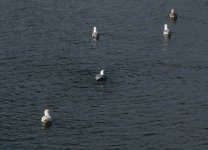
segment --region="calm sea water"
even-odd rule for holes
[[[5,150],[15,149],[24,150],[32,149],[57,150],[65,149],[78,150],[146,150],[208,150],[208,144],[208,49],[207,45],[208,41],[208,21],[207,17],[208,9],[208,0],[197,1],[193,0],[162,0],[158,1],[134,0],[130,1],[122,0],[106,1],[86,0],[64,0],[60,1],[52,0],[1,0],[0,5],[0,124],[0,149]],[[52,127],[43,130],[40,120],[45,108],[50,108],[54,121]],[[102,83],[96,83],[94,77],[101,69],[105,69],[108,79]],[[172,31],[172,38],[166,41],[162,34],[163,26],[166,22]],[[178,22],[171,22],[167,15],[173,6],[179,14]],[[99,41],[93,41],[90,36],[94,25],[101,34]]]

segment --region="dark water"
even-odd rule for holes
[[[31,149],[58,150],[65,149],[102,150],[136,150],[141,149],[156,150],[208,150],[208,144],[208,57],[208,50],[207,46],[208,40],[208,21],[207,17],[208,9],[208,0],[197,0],[162,0],[158,1],[134,0],[130,1],[122,0],[106,1],[86,0],[63,0],[59,1],[53,0],[1,0],[0,5],[0,124],[0,150],[14,149],[27,150]],[[42,129],[40,120],[45,108],[51,109],[54,121],[52,126],[46,130]],[[104,68],[108,77],[107,81],[103,83],[95,83],[94,75]],[[168,24],[173,33],[171,40],[165,40],[162,33],[164,23]],[[175,7],[179,15],[177,22],[171,22],[167,16],[171,7]],[[101,35],[100,40],[96,42],[91,39],[92,26],[96,26]]]

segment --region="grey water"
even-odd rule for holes
[[[69,149],[74,150],[178,150],[208,150],[208,45],[208,21],[207,17],[208,9],[208,0],[161,0],[157,1],[137,0],[128,1],[124,0],[105,1],[87,0],[29,0],[2,0],[0,12],[0,150],[26,150],[30,149],[53,150]],[[46,108],[50,109],[53,120],[52,126],[43,130],[40,120]],[[105,70],[107,77],[107,81],[97,83],[94,77],[101,69]],[[164,23],[167,23],[172,33],[171,39],[165,39],[162,34]],[[169,20],[168,15],[171,8],[175,8],[179,19],[175,22]],[[96,26],[101,38],[97,41],[92,40],[91,34],[94,26]]]

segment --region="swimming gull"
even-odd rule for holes
[[[97,28],[95,27],[93,28],[92,37],[94,39],[98,39],[99,37],[99,33],[97,32]]]
[[[170,19],[175,20],[173,21],[177,20],[177,12],[176,14],[175,9],[172,8],[170,14],[169,15]]]
[[[166,24],[165,23],[164,28],[163,35],[166,36],[170,37],[171,36],[171,32],[168,28],[168,25]]]
[[[99,75],[98,73],[95,77],[96,81],[101,81],[106,80],[106,75],[104,74],[104,70],[101,70]]]
[[[45,109],[44,114],[44,116],[42,116],[41,121],[43,125],[43,126],[47,127],[51,125],[52,121],[52,117],[50,115],[50,110],[49,109]]]

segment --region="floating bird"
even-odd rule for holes
[[[176,21],[177,19],[177,15],[174,9],[171,9],[171,11],[169,15],[170,19]]]
[[[97,32],[97,28],[95,26],[93,29],[92,38],[97,40],[99,37],[99,33]]]
[[[101,70],[99,75],[98,73],[95,77],[96,81],[101,81],[106,80],[106,75],[104,74],[104,70]]]
[[[164,28],[163,35],[169,37],[171,36],[171,32],[168,28],[168,25],[166,24],[165,23]]]
[[[49,109],[45,109],[44,114],[44,116],[42,116],[41,121],[44,127],[49,127],[51,125],[52,121],[52,119],[50,115],[50,110]]]

